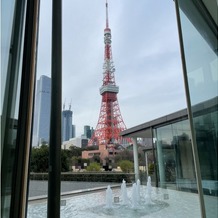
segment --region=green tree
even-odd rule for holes
[[[154,164],[152,163],[151,162],[148,166],[148,171],[149,175],[153,174],[154,172]]]
[[[95,162],[100,163],[101,160],[99,155],[94,155],[91,159],[90,157],[90,162]]]
[[[34,147],[33,146],[31,155],[30,170],[33,172],[48,172],[48,164],[49,150],[47,145],[43,145],[40,147]]]
[[[128,160],[133,161],[133,151],[125,149],[125,150],[122,151],[118,153],[115,157],[115,162],[118,163],[122,160]]]
[[[88,166],[87,167],[87,171],[100,171],[100,164],[95,162],[93,162]]]
[[[133,171],[133,167],[134,165],[132,164],[134,163],[128,160],[121,160],[119,163],[119,165],[122,171],[126,173],[129,173]]]
[[[48,168],[49,152],[49,148],[47,145],[43,145],[40,147],[33,147],[32,150],[30,164],[30,171],[33,172],[48,172]],[[65,150],[61,150],[61,171],[64,172],[69,171],[70,163],[70,159],[68,156],[68,152]]]
[[[67,151],[69,156],[71,157],[75,156],[76,157],[80,157],[82,154],[82,150],[84,149],[74,146],[70,146],[69,150],[65,150]]]
[[[62,172],[66,172],[70,170],[70,162],[71,162],[69,157],[68,155],[68,151],[63,149],[61,151],[61,170]]]

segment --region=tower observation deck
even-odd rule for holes
[[[102,97],[99,119],[95,130],[89,142],[89,145],[110,144],[125,144],[127,140],[123,138],[119,135],[121,131],[125,130],[126,128],[121,115],[117,97],[119,91],[119,87],[116,85],[115,80],[114,74],[115,70],[114,65],[112,60],[111,39],[111,29],[109,28],[108,11],[108,4],[106,0],[106,26],[104,30],[104,42],[105,46],[104,53],[103,76],[103,83],[100,89],[100,94]]]

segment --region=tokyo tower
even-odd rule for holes
[[[119,144],[124,144],[126,140],[122,139],[119,135],[120,132],[126,129],[124,122],[121,115],[117,97],[118,91],[119,93],[119,88],[116,84],[114,75],[115,69],[113,63],[112,57],[111,40],[111,29],[109,28],[108,11],[108,4],[106,0],[106,27],[104,30],[104,40],[105,48],[104,53],[103,76],[103,83],[100,88],[100,92],[102,99],[100,113],[97,125],[95,130],[89,142],[89,145],[95,145],[104,144],[108,145]]]

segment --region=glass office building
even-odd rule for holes
[[[156,178],[158,186],[198,193],[200,201],[201,217],[217,217],[217,197],[218,177],[217,166],[218,108],[218,76],[217,72],[218,66],[217,54],[218,50],[217,39],[217,28],[218,24],[217,17],[217,0],[175,0],[181,49],[181,53],[187,99],[187,110],[186,115],[176,114],[177,119],[166,117],[164,122],[159,122],[160,125],[153,124],[147,131],[137,137],[146,137],[147,132],[154,140],[153,149],[156,153]],[[38,20],[39,0],[34,0],[2,0],[1,5],[1,110],[1,206],[1,217],[25,217],[26,211],[28,187],[28,169],[32,130],[32,114],[34,106],[35,68],[37,41]],[[60,182],[56,179],[55,183]]]

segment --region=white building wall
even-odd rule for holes
[[[62,149],[69,149],[71,145],[72,146],[75,146],[81,148],[82,146],[82,139],[86,139],[86,137],[77,137],[73,138],[69,139],[71,140],[65,141],[62,143]]]

